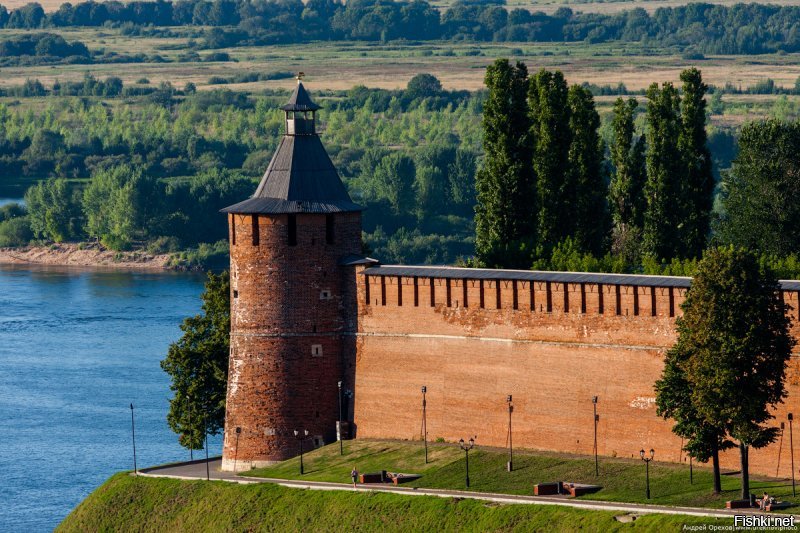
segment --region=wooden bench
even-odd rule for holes
[[[750,500],[732,500],[726,502],[726,509],[736,509],[751,508]]]
[[[769,504],[765,507],[765,512],[771,512],[777,510],[785,509],[790,507],[792,503],[785,501],[780,501]]]
[[[555,495],[560,493],[560,482],[554,482],[552,483],[542,483],[534,485],[534,495],[538,496],[549,495]]]
[[[602,487],[598,485],[581,484],[569,483],[562,483],[562,493],[567,493],[574,497],[582,496],[583,495],[593,493],[599,491]]]
[[[384,473],[380,472],[376,473],[369,473],[360,475],[360,483],[365,484],[384,483],[385,477]]]

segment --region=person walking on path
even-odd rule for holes
[[[353,488],[356,488],[359,473],[356,467],[354,466],[350,474],[353,486]]]

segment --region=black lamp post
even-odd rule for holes
[[[426,399],[427,387],[423,385],[421,388],[422,396],[422,431],[424,443],[425,457],[425,464],[429,463],[428,462],[428,457],[427,434],[426,409]]]
[[[337,435],[339,439],[340,447],[340,455],[343,455],[343,439],[342,416],[342,381],[338,381],[338,394],[339,416],[339,423],[338,428]]]
[[[234,468],[234,472],[235,474],[237,470],[236,465],[237,467],[238,453],[238,447],[239,439],[241,432],[241,427],[236,427],[235,431],[236,435],[235,450]]]
[[[654,456],[654,450],[650,449],[648,458],[645,454],[645,450],[641,448],[640,453],[641,459],[645,462],[646,466],[646,498],[650,500],[650,494],[649,471],[649,463],[653,460]]]
[[[309,434],[308,430],[304,430],[301,432],[297,430],[293,431],[295,438],[299,440],[300,458],[300,474],[302,475],[304,474],[303,451],[303,442],[307,439]]]
[[[207,419],[208,418],[204,417],[204,444],[206,456],[206,460],[207,480],[210,480],[209,453],[208,448],[208,434]]]
[[[131,414],[132,434],[133,451],[134,469],[134,474],[138,477],[138,473],[136,457],[135,434],[134,410],[132,402],[130,405]]]
[[[792,484],[793,496],[796,496],[795,473],[794,467],[793,444],[793,424],[792,426],[793,418],[793,413],[788,413],[789,428],[790,438],[790,452],[791,462],[792,480]]]
[[[594,439],[593,452],[594,450],[595,464],[596,476],[599,476],[598,448],[597,441],[597,430],[599,418],[597,411],[598,396],[592,396],[593,410]]]
[[[509,453],[509,458],[507,466],[507,471],[509,472],[513,471],[513,455],[512,432],[512,411],[513,413],[512,395],[507,395],[508,413],[508,431]]]
[[[192,413],[191,396],[187,396],[188,411],[189,427],[190,461],[193,461],[193,434],[192,417]]]
[[[459,444],[461,449],[465,451],[466,467],[466,476],[465,478],[466,488],[470,488],[469,467],[469,452],[474,446],[474,438],[470,438],[466,444],[464,439],[460,439]]]

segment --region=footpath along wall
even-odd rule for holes
[[[689,285],[690,278],[394,266],[358,267],[358,322],[354,369],[355,391],[353,418],[357,437],[421,439],[422,403],[421,386],[427,386],[427,438],[455,441],[477,435],[477,445],[506,446],[508,421],[507,395],[513,395],[513,439],[515,447],[589,454],[593,452],[593,396],[598,396],[598,449],[601,456],[636,457],[640,449],[655,448],[657,461],[685,462],[681,440],[670,431],[672,423],[656,416],[654,382],[660,377],[664,355],[676,338],[675,322]],[[774,476],[781,453],[780,476],[790,476],[788,427],[785,440],[760,450],[751,450],[751,471]],[[776,412],[776,427],[790,411],[800,412],[800,361],[793,355],[787,374],[788,399]],[[797,315],[799,282],[783,282],[783,298],[791,307],[793,334],[800,334]],[[738,450],[722,455],[722,467],[738,468]]]

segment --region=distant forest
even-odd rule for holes
[[[63,3],[57,11],[47,14],[38,3],[31,3],[10,12],[0,5],[0,28],[53,28],[73,26],[117,26],[130,33],[141,32],[143,27],[197,26],[198,46],[208,48],[334,40],[389,41],[394,39],[517,42],[578,42],[597,43],[613,41],[639,42],[653,47],[676,46],[697,54],[752,54],[800,51],[800,7],[750,4],[728,6],[694,3],[679,7],[659,8],[652,15],[640,8],[614,14],[580,13],[565,7],[550,15],[518,8],[510,9],[495,1],[461,1],[442,11],[423,1],[351,0],[345,4],[331,0],[285,0],[281,2],[240,0],[181,0],[174,2],[155,1]],[[150,27],[149,32],[170,32]],[[52,47],[53,43],[46,43],[41,48]],[[78,57],[87,57],[79,49]]]

